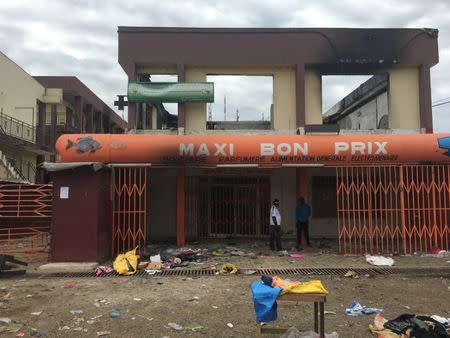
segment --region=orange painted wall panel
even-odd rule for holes
[[[110,134],[75,135],[75,134],[61,136],[55,143],[60,162],[88,162],[92,161],[108,163],[150,163],[156,166],[203,166],[237,164],[258,164],[262,166],[278,166],[282,164],[315,163],[328,165],[373,163],[380,164],[434,162],[450,162],[450,134],[368,135],[339,135],[327,136],[295,135],[265,135],[251,136],[229,135],[192,135],[180,136],[176,135]]]

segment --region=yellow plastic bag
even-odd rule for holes
[[[297,293],[312,294],[310,293],[319,294],[324,294],[324,295],[328,294],[328,292],[324,287],[320,280],[314,280],[306,282],[289,286],[285,288],[281,291],[281,294],[290,293]]]
[[[221,267],[220,272],[219,270],[220,275],[232,275],[236,274],[238,270],[236,266],[230,263],[226,263]]]
[[[114,269],[118,274],[123,275],[132,275],[136,273],[138,261],[138,258],[136,254],[136,249],[129,251],[124,254],[119,254],[116,258],[113,264]]]

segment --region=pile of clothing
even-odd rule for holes
[[[373,325],[369,325],[369,328],[372,333],[376,334],[378,338],[450,338],[450,319],[437,316],[424,316],[412,314],[403,314],[392,320],[386,320],[382,314],[376,314]]]

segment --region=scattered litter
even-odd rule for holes
[[[161,270],[162,266],[163,265],[159,262],[150,262],[147,266],[147,267],[146,271],[151,270]]]
[[[200,299],[198,296],[195,296],[190,299],[188,300],[191,301],[196,301]]]
[[[404,308],[409,310],[411,308],[408,306],[404,306]]]
[[[357,273],[355,271],[349,270],[344,276],[344,277],[351,278],[357,278],[359,277]]]
[[[237,271],[238,271],[236,266],[230,263],[223,264],[220,270],[220,274],[223,275],[232,275],[237,273]]]
[[[95,271],[96,276],[101,276],[109,273],[113,271],[113,268],[109,266],[98,266]]]
[[[254,270],[245,270],[244,273],[244,275],[252,275],[256,273],[258,271]]]
[[[70,330],[70,327],[68,326],[62,326],[64,327],[58,327],[60,328],[57,330],[62,331]]]
[[[324,314],[327,315],[327,314],[332,315],[336,315],[336,312],[332,311],[324,311]]]
[[[95,322],[95,320],[87,320],[86,323],[90,325],[94,324]]]
[[[148,269],[145,270],[147,274],[151,276],[156,274],[158,271],[159,270],[156,270],[152,269],[154,270]]]
[[[278,256],[285,256],[289,255],[288,251],[286,250],[281,250],[283,251],[278,251]]]
[[[70,289],[75,287],[75,284],[73,283],[68,283],[64,284],[63,288],[66,289]]]
[[[136,251],[137,247],[134,249],[129,251],[124,254],[119,254],[114,261],[113,265],[114,269],[118,274],[123,275],[129,276],[135,274],[136,272],[138,261],[137,254],[136,256]]]
[[[143,299],[139,298],[136,297],[132,299],[135,301],[140,301]]]
[[[45,333],[39,331],[35,328],[32,328],[30,331],[30,336],[39,337],[44,337],[45,335]]]
[[[111,332],[109,331],[100,331],[98,332],[97,333],[97,337],[106,336],[111,334]]]
[[[18,332],[17,334],[16,332],[16,337],[24,337],[25,335],[26,334],[22,332]]]
[[[384,314],[384,309],[370,308],[366,306],[362,306],[359,302],[355,301],[353,301],[350,305],[350,306],[346,308],[346,314],[350,316],[370,315],[371,314]]]
[[[112,317],[110,318],[119,318],[121,316],[120,311],[116,310],[114,310],[115,311],[112,311],[110,316]]]
[[[83,312],[83,310],[70,310],[70,313],[74,315],[78,314],[82,314]]]
[[[199,332],[203,330],[205,328],[201,325],[197,325],[191,328],[191,330],[195,332]]]
[[[161,264],[162,262],[161,263],[161,258],[160,254],[156,254],[158,255],[150,256],[150,262],[159,263]]]
[[[180,325],[175,323],[170,322],[172,323],[168,323],[168,326],[176,330],[178,330],[178,331],[183,329],[184,328]]]
[[[294,254],[290,254],[289,256],[295,259],[301,259],[305,257],[305,256],[304,254],[300,254],[296,253]]]
[[[176,257],[175,257],[173,261],[173,264],[181,264],[182,262],[182,260],[180,258]]]
[[[101,306],[100,303],[96,302],[94,304],[95,307],[100,307]]]
[[[231,323],[227,323],[227,325],[229,328],[233,328],[235,326]]]
[[[215,309],[219,309],[219,306],[215,305],[212,305],[212,308]]]
[[[30,298],[34,296],[30,294],[28,294],[27,293],[26,298]]]
[[[370,264],[378,266],[390,266],[394,265],[394,261],[392,258],[388,257],[380,256],[376,256],[366,255],[366,261]]]
[[[78,332],[83,330],[83,328],[81,327],[80,327],[73,328],[73,331],[78,331]]]
[[[143,318],[149,321],[152,321],[153,319],[154,318],[149,318],[145,316],[141,315],[136,315]]]
[[[138,263],[138,268],[139,270],[143,270],[143,269],[147,268],[147,267],[149,263],[148,261],[142,261]]]
[[[10,318],[2,317],[4,318],[0,318],[0,324],[6,324],[8,325],[12,323],[10,322],[12,322]]]
[[[32,312],[31,315],[38,316],[40,316],[41,315],[43,311],[39,311],[37,312]]]

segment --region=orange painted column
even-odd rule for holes
[[[304,197],[307,203],[310,204],[307,200],[308,192],[308,175],[307,168],[297,168],[296,173],[296,206],[298,205],[298,201],[300,197]],[[302,247],[307,247],[307,243],[306,239],[302,233],[301,242]]]
[[[185,168],[181,168],[177,170],[177,204],[176,209],[177,207],[176,213],[177,221],[176,225],[177,231],[177,246],[184,246],[185,244]]]

